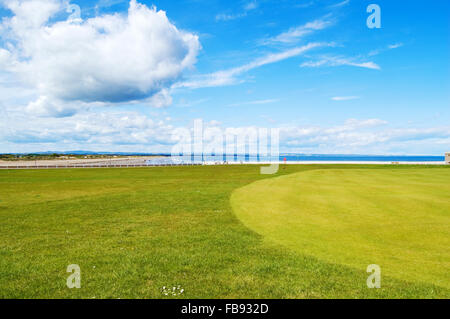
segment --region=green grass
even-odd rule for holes
[[[415,298],[449,298],[450,291],[446,285],[434,283],[432,279],[422,282],[415,281],[392,275],[382,275],[382,289],[367,289],[366,284],[367,272],[354,265],[324,259],[307,251],[292,248],[244,225],[236,216],[231,207],[230,198],[233,191],[261,179],[271,180],[274,176],[259,174],[259,166],[228,166],[108,169],[10,170],[0,170],[0,298],[168,298],[161,293],[161,288],[180,285],[185,291],[179,298]],[[408,168],[387,166],[317,165],[288,165],[275,176],[299,172],[312,173],[316,170],[365,168],[376,174],[386,171],[407,172]],[[68,264],[78,264],[81,268],[81,289],[67,289],[66,284]],[[448,175],[449,170],[431,167],[416,168],[432,176]],[[448,217],[448,209],[442,213]],[[441,260],[443,266],[449,260]]]
[[[321,260],[351,266],[362,271],[370,264],[378,264],[385,275],[417,283],[430,283],[450,289],[450,199],[450,169],[440,169],[386,169],[382,170],[364,169],[340,169],[314,170],[256,182],[235,191],[232,196],[232,203],[237,215],[247,226],[268,239],[307,255],[314,256]]]

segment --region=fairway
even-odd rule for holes
[[[303,254],[316,257],[323,261],[350,266],[364,271],[369,264],[379,264],[384,275],[412,282],[423,283],[432,283],[439,286],[450,288],[450,200],[450,170],[444,169],[385,169],[381,170],[367,169],[322,169],[306,171],[285,176],[256,182],[235,191],[232,196],[232,205],[237,216],[244,224],[268,240],[282,245]]]
[[[349,165],[287,165],[274,175],[261,175],[258,165],[225,165],[221,166],[32,170],[0,170],[0,298],[321,298],[450,298],[448,267],[449,169],[435,166]],[[367,289],[365,267],[370,263],[379,263],[382,270],[382,289]],[[81,289],[69,289],[66,285],[67,265],[78,264],[81,270]],[[165,295],[163,287],[181,287],[183,294]]]

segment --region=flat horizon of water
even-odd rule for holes
[[[281,155],[277,157],[265,156],[241,155],[227,155],[210,156],[210,155],[177,156],[156,158],[145,161],[149,164],[178,163],[183,163],[220,162],[230,162],[234,163],[239,162],[281,162],[322,161],[349,162],[349,161],[362,162],[440,162],[445,161],[445,156],[413,156],[391,155],[321,155],[317,154],[311,155]]]

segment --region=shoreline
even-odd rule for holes
[[[306,164],[360,164],[385,165],[409,165],[407,164],[414,165],[449,165],[444,161],[288,161],[286,162],[280,161],[278,162],[232,162],[226,163],[230,165],[239,164],[245,165],[246,164],[254,164],[267,165],[271,164],[288,165],[293,164],[297,165]],[[216,165],[213,163],[209,163],[205,165]]]
[[[53,161],[44,161],[47,163],[38,163],[22,162],[10,163],[0,162],[0,169],[52,169],[75,168],[122,168],[145,167],[171,167],[194,166],[208,166],[241,165],[252,165],[265,166],[274,164],[283,165],[423,165],[446,166],[450,164],[443,161],[423,161],[419,162],[401,161],[397,162],[387,161],[293,161],[285,162],[281,161],[277,162],[224,162],[180,163],[157,163],[153,164],[131,161],[119,161],[104,161],[93,163],[84,162],[72,163],[50,163]]]

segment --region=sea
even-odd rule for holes
[[[222,162],[232,162],[236,163],[255,162],[276,162],[277,160],[281,162],[323,161],[344,162],[352,161],[363,162],[441,162],[445,160],[445,156],[430,156],[416,155],[412,156],[406,155],[342,155],[310,154],[282,154],[278,157],[244,155],[234,154],[235,155],[224,156],[226,155],[214,156],[198,155],[174,157],[158,157],[148,160],[146,164],[160,164],[183,163]]]

